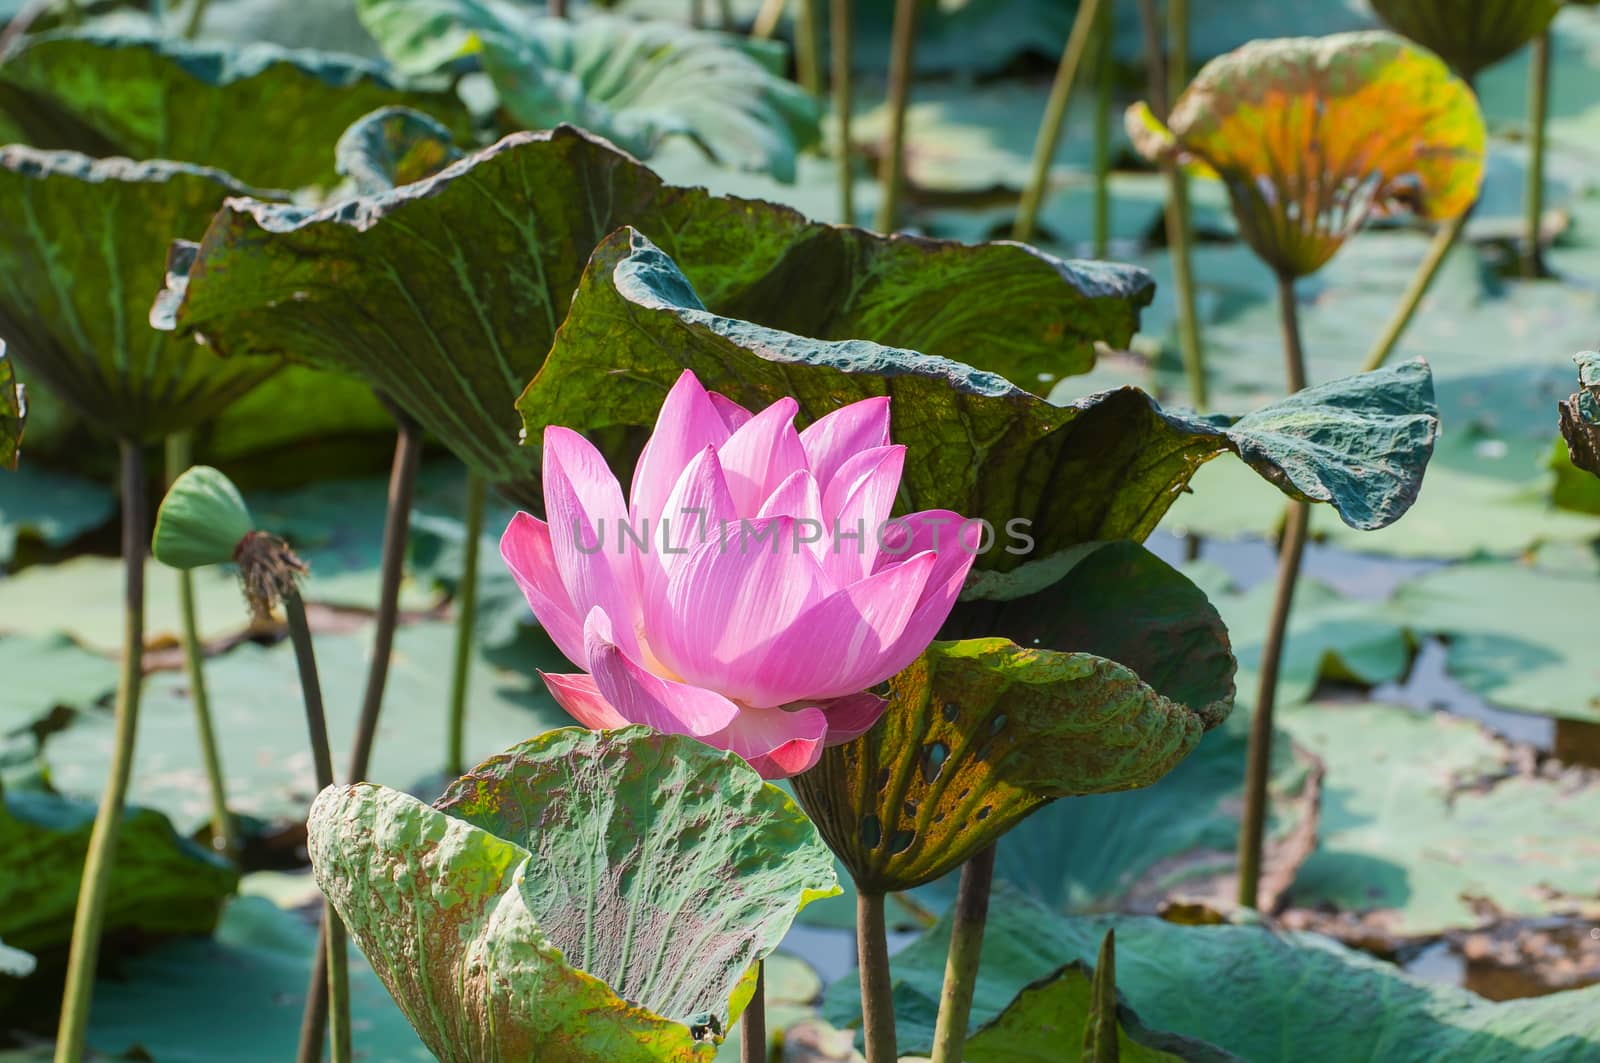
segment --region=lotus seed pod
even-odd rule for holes
[[[252,520],[246,504],[235,485],[219,470],[206,466],[196,466],[187,470],[174,481],[158,511],[152,546],[155,557],[165,564],[178,569],[190,569],[232,560],[240,543],[252,530]]]

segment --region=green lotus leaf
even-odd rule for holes
[[[1600,476],[1600,353],[1590,351],[1578,354],[1573,358],[1579,367],[1579,391],[1559,404],[1560,430],[1566,442],[1570,461],[1576,468]]]
[[[944,633],[1006,635],[937,644],[890,682],[891,708],[877,726],[858,739],[826,750],[816,768],[792,780],[795,792],[861,889],[872,892],[903,890],[933,881],[998,839],[1028,815],[1056,798],[1145,787],[1175,767],[1231,708],[1233,664],[1224,627],[1197,587],[1136,543],[1092,547],[1060,581],[1031,597],[1003,603],[963,603]]]
[[[208,466],[193,466],[174,479],[158,510],[152,543],[152,554],[162,563],[178,569],[188,569],[227,562],[233,559],[240,543],[254,528],[248,508],[238,490],[225,474]]]
[[[312,808],[309,845],[316,879],[425,1043],[442,1060],[458,1063],[710,1060],[714,1042],[749,998],[751,966],[775,948],[803,904],[838,891],[831,856],[799,809],[737,757],[681,736],[663,736],[639,727],[601,733],[568,728],[546,733],[487,761],[451,786],[433,807],[370,783],[325,790]]]
[[[16,378],[11,360],[7,358],[5,343],[0,339],[0,465],[16,470],[21,442],[27,419],[27,401],[24,387]]]
[[[1252,1063],[1302,1063],[1309,1058],[1417,1063],[1466,1059],[1540,1063],[1575,1063],[1600,1053],[1600,1034],[1594,1022],[1600,987],[1497,1004],[1452,984],[1414,979],[1395,966],[1309,933],[1278,933],[1258,925],[1184,926],[1149,917],[1119,916],[1063,918],[1001,888],[990,907],[972,1013],[973,1029],[983,1029],[1028,986],[1072,962],[1090,964],[1107,929],[1116,928],[1118,994],[1147,1026],[1197,1039]],[[930,1046],[950,935],[948,915],[894,957],[895,1002],[901,1051],[925,1051]],[[835,1026],[860,1025],[859,989],[853,972],[830,985],[822,1013]],[[1225,987],[1225,991],[1200,992],[1204,986]],[[1074,1045],[1054,1059],[1070,1059]]]
[[[247,191],[220,171],[171,162],[134,162],[120,157],[95,161],[78,154],[13,146],[0,148],[0,328],[23,367],[53,388],[102,431],[144,442],[204,423],[279,367],[276,360],[222,362],[195,343],[150,330],[147,321],[150,292],[160,289],[163,273],[161,251],[174,234],[199,232],[227,194]]]
[[[594,246],[622,224],[636,225],[684,261],[697,288],[718,311],[807,335],[837,340],[862,335],[970,361],[1019,377],[1085,372],[1093,365],[1095,341],[1121,346],[1130,339],[1151,288],[1141,272],[1126,267],[1064,262],[1015,244],[968,246],[817,224],[786,208],[665,185],[649,170],[608,145],[568,127],[513,136],[420,182],[316,211],[237,199],[221,210],[192,260],[183,252],[151,319],[159,326],[201,335],[222,355],[283,354],[367,378],[488,480],[539,506],[538,452],[518,446],[517,394],[543,363]]]
[[[425,114],[408,108],[388,106],[357,119],[340,137],[335,152],[338,171],[352,180],[360,195],[380,194],[433,176],[462,157],[463,153],[455,147],[450,130]]]
[[[1322,37],[1254,41],[1205,65],[1181,95],[1164,127],[1143,103],[1130,108],[1125,126],[1136,147],[1149,158],[1176,157],[1214,173],[1226,186],[1243,239],[1275,270],[1292,278],[1314,273],[1371,214],[1403,205],[1429,219],[1451,219],[1473,204],[1483,177],[1486,131],[1473,92],[1435,56],[1386,31],[1370,31]]]
[[[1562,0],[1369,0],[1374,13],[1396,31],[1440,55],[1462,77],[1472,79],[1483,69],[1504,59],[1545,30],[1562,6]]]
[[[537,16],[493,0],[359,0],[360,16],[392,60],[403,69],[426,73],[475,56],[492,81],[502,106],[521,128],[548,129],[566,122],[601,136],[646,159],[668,135],[688,136],[713,159],[769,174],[789,183],[795,179],[796,155],[819,136],[817,102],[784,76],[786,49],[725,34],[698,30],[669,21],[641,21],[591,12],[582,19]]]
[[[83,863],[95,815],[95,805],[43,792],[11,789],[0,800],[0,851],[6,854],[7,871],[0,879],[0,937],[13,946],[35,952],[63,947],[70,939]],[[133,930],[149,934],[209,933],[237,881],[237,873],[219,857],[176,835],[166,817],[149,809],[129,807],[124,814],[106,918],[107,931]]]
[[[256,44],[195,43],[159,36],[124,36],[84,30],[32,36],[0,66],[0,139],[99,156],[171,159],[214,166],[258,187],[332,186],[337,180],[331,151],[341,132],[355,119],[381,106],[400,105],[424,109],[466,136],[472,123],[463,104],[451,92],[398,83],[379,65],[351,57]]]
[[[895,439],[910,449],[900,497],[909,510],[942,508],[989,521],[998,537],[1011,521],[1025,521],[1034,557],[1048,557],[1085,541],[1145,538],[1201,464],[1230,450],[1291,496],[1329,502],[1352,527],[1383,527],[1398,519],[1414,500],[1437,430],[1430,370],[1420,361],[1320,385],[1237,419],[1161,410],[1146,393],[1128,386],[1057,407],[995,375],[943,358],[863,341],[826,342],[710,312],[672,260],[639,232],[618,232],[597,249],[547,361],[519,401],[527,439],[537,440],[548,424],[584,429],[653,425],[666,391],[685,367],[694,370],[705,385],[755,409],[792,394],[804,419],[814,419],[850,401],[887,393],[893,400]],[[979,569],[1016,569],[1024,557],[996,548],[978,556]]]

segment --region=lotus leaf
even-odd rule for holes
[[[804,419],[814,419],[850,401],[887,393],[893,401],[895,439],[910,448],[900,499],[909,509],[947,509],[989,522],[998,543],[1013,521],[1025,521],[1033,557],[1047,557],[1090,540],[1144,539],[1201,464],[1231,450],[1287,494],[1329,503],[1355,528],[1384,527],[1400,517],[1414,498],[1437,430],[1429,369],[1420,361],[1319,385],[1240,418],[1164,411],[1139,389],[1125,387],[1057,407],[987,372],[943,358],[863,341],[825,342],[711,312],[673,261],[639,232],[618,232],[596,250],[548,359],[519,401],[527,437],[535,440],[550,423],[585,429],[653,424],[664,394],[684,368],[693,369],[706,386],[755,409],[792,394]],[[997,547],[979,556],[977,569],[1015,570],[1024,557]]]
[[[225,196],[246,190],[220,171],[171,162],[133,162],[119,157],[95,161],[78,154],[13,146],[0,148],[0,329],[22,366],[54,389],[102,431],[137,441],[149,441],[202,424],[277,369],[277,360],[221,362],[194,343],[152,331],[146,323],[150,293],[159,289],[163,271],[159,250],[176,233],[199,233]]]
[[[1128,111],[1127,129],[1137,148],[1150,159],[1176,157],[1220,178],[1226,185],[1243,238],[1275,271],[1294,278],[1316,272],[1372,212],[1404,206],[1429,219],[1452,219],[1472,206],[1482,179],[1486,132],[1472,91],[1435,56],[1386,31],[1370,32],[1252,42],[1204,66],[1175,104],[1165,126],[1141,103]]]
[[[347,56],[288,50],[265,44],[196,43],[153,35],[120,35],[90,30],[32,36],[0,66],[0,140],[102,156],[179,160],[217,167],[253,185],[272,189],[336,183],[331,151],[341,132],[361,115],[388,104],[421,108],[444,120],[460,135],[470,135],[471,123],[463,104],[450,92],[399,83],[377,64]]]
[[[1310,1051],[1316,1058],[1426,1063],[1444,1059],[1510,1060],[1555,1063],[1587,1059],[1600,1049],[1594,1018],[1600,987],[1496,1004],[1456,986],[1414,980],[1390,964],[1340,946],[1316,934],[1278,933],[1255,925],[1183,926],[1148,917],[1105,916],[1067,920],[1003,890],[991,906],[972,1014],[975,1027],[990,1022],[1024,988],[1073,961],[1089,964],[1106,930],[1116,928],[1118,993],[1148,1026],[1198,1039],[1253,1063],[1301,1063]],[[951,929],[948,915],[894,958],[895,1001],[902,1051],[928,1048]],[[829,986],[823,1016],[838,1026],[860,1023],[853,973]],[[1198,993],[1195,986],[1226,986],[1226,992]],[[1285,991],[1303,986],[1288,1007]]]
[[[0,465],[15,470],[27,417],[27,401],[23,385],[16,380],[12,361],[7,358],[4,341],[0,339]]]
[[[502,107],[521,128],[548,129],[566,122],[608,139],[639,157],[648,157],[667,135],[689,137],[712,158],[793,181],[798,153],[818,138],[817,103],[783,75],[787,49],[769,43],[698,30],[668,21],[638,21],[595,12],[577,20],[536,15],[499,0],[358,0],[360,16],[388,55],[402,70],[418,73],[461,67],[476,59],[492,81]]]
[[[1373,11],[1390,27],[1441,56],[1462,78],[1473,79],[1482,69],[1504,59],[1545,30],[1563,4],[1561,0],[1370,0]]]
[[[282,354],[365,377],[489,480],[538,505],[537,451],[520,448],[516,395],[544,362],[593,248],[622,223],[635,224],[683,259],[699,292],[720,312],[828,340],[863,335],[956,358],[981,359],[986,367],[1020,377],[1083,372],[1093,365],[1095,341],[1121,345],[1130,338],[1151,288],[1141,272],[1124,266],[1066,263],[1016,244],[969,246],[818,225],[785,208],[664,185],[648,169],[601,141],[566,127],[543,133],[516,134],[428,179],[317,211],[235,198],[219,213],[198,251],[175,255],[175,273],[151,317],[157,326],[197,334],[223,355]]]
[[[460,1063],[537,1059],[552,1062],[710,1060],[715,1034],[729,1025],[751,992],[747,972],[779,943],[800,906],[837,891],[832,858],[799,808],[735,756],[681,736],[663,736],[639,727],[599,733],[570,728],[551,732],[490,759],[451,786],[433,807],[369,783],[328,789],[311,809],[310,848],[316,879],[425,1043],[442,1060]]]
[[[48,547],[61,547],[81,535],[106,523],[115,512],[115,497],[109,489],[94,482],[24,464],[13,473],[0,478],[0,567],[12,562],[20,538],[35,540]]]

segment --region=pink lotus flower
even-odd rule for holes
[[[577,721],[596,730],[641,723],[737,752],[768,778],[786,777],[812,768],[824,748],[858,737],[875,723],[887,704],[867,689],[905,668],[924,650],[949,614],[976,553],[983,528],[949,511],[926,511],[890,520],[906,449],[889,443],[889,399],[869,399],[841,408],[797,433],[795,400],[786,397],[754,415],[684,373],[670,391],[634,472],[630,504],[597,449],[572,430],[551,426],[544,432],[543,475],[547,523],[519,512],[502,537],[501,552],[536,616],[559,649],[586,674],[541,674],[554,697]]]

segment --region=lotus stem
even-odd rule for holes
[[[25,36],[34,21],[48,11],[54,0],[28,0],[15,14],[0,32],[0,58],[4,57],[15,43]]]
[[[208,0],[195,0],[187,21],[184,32],[184,38],[192,40],[198,37],[208,5]]]
[[[866,1063],[897,1063],[897,1049],[885,912],[885,896],[880,893],[869,893],[858,889],[857,910],[857,943],[860,972]]]
[[[991,845],[969,859],[962,868],[932,1050],[932,1063],[961,1063],[979,967],[981,951],[996,859],[996,847]]]
[[[1091,991],[1090,1012],[1086,1026],[1082,1056],[1083,1063],[1119,1063],[1119,1035],[1115,981],[1115,932],[1113,928],[1107,930],[1098,954]]]
[[[888,145],[882,165],[883,191],[876,228],[885,234],[892,233],[896,228],[901,187],[904,177],[905,120],[913,71],[918,12],[918,0],[896,0],[889,73],[888,100],[890,126]]]
[[[1238,904],[1253,909],[1258,907],[1267,807],[1267,783],[1270,772],[1276,688],[1289,617],[1308,532],[1310,504],[1296,499],[1289,504],[1280,549],[1276,589],[1263,646],[1258,690],[1248,745],[1245,791],[1238,850]],[[1292,276],[1280,273],[1278,286],[1289,393],[1299,392],[1307,385]]]
[[[1039,210],[1048,188],[1049,173],[1069,107],[1079,67],[1095,32],[1102,0],[1082,0],[1078,8],[1054,78],[1044,114],[1037,132],[1031,173],[1022,195],[1012,235],[1017,241],[1027,241],[1032,238]]]
[[[789,0],[764,0],[752,25],[750,38],[763,40],[772,38]]]
[[[1403,295],[1398,309],[1361,367],[1363,372],[1375,370],[1382,367],[1400,340],[1448,254],[1464,229],[1470,214],[1470,210],[1440,226],[1436,232],[1425,257]]]
[[[199,637],[192,570],[181,569],[176,572],[181,616],[181,639],[187,677],[195,711],[197,734],[210,792],[212,811],[212,845],[231,862],[237,864],[242,847],[236,823],[228,808],[225,777],[216,741],[204,668],[204,656]],[[165,479],[168,486],[192,464],[192,435],[186,432],[168,436],[165,445]]]
[[[1169,110],[1168,81],[1165,69],[1165,55],[1159,15],[1154,0],[1138,0],[1138,6],[1147,74],[1149,101],[1152,111],[1165,121]]]
[[[1111,6],[1107,4],[1102,6],[1097,24],[1096,41],[1097,62],[1096,69],[1096,92],[1093,129],[1094,198],[1093,203],[1093,254],[1096,259],[1105,259],[1109,253],[1110,225],[1110,134],[1114,63]]]
[[[1522,276],[1531,279],[1545,275],[1542,259],[1541,230],[1545,160],[1545,144],[1551,59],[1551,36],[1548,29],[1534,39],[1530,70],[1529,97],[1529,156],[1525,197],[1525,235],[1522,253]]]
[[[813,96],[820,96],[823,91],[821,59],[821,34],[819,5],[822,0],[800,0],[800,16],[795,27],[797,60],[797,71],[802,87]]]
[[[423,437],[420,427],[407,415],[398,417],[399,427],[389,483],[380,573],[380,590],[373,650],[363,702],[350,757],[348,778],[352,783],[365,780],[383,698],[399,611],[399,600],[416,478],[422,449]]]
[[[88,844],[68,960],[54,1063],[80,1063],[84,1056],[86,1032],[107,902],[110,892],[123,813],[133,763],[142,680],[144,621],[144,575],[147,543],[146,490],[143,456],[136,442],[120,440],[122,511],[122,549],[125,572],[123,657],[116,697],[113,759]]]
[[[1202,337],[1198,319],[1192,268],[1192,226],[1186,174],[1174,159],[1162,165],[1168,185],[1166,232],[1178,303],[1177,325],[1180,351],[1185,368],[1190,401],[1194,408],[1203,412],[1209,404]],[[1188,80],[1187,63],[1189,25],[1186,0],[1169,0],[1167,11],[1167,56],[1150,60],[1151,96],[1161,104],[1159,113],[1164,121]],[[1143,4],[1140,11],[1148,16],[1145,38],[1153,56],[1162,55],[1158,33],[1155,29],[1153,5]]]
[[[1167,0],[1167,21],[1166,32],[1167,55],[1165,64],[1167,83],[1166,107],[1168,112],[1188,84],[1188,67],[1189,25],[1188,0]]]
[[[838,131],[836,155],[841,202],[841,223],[852,226],[855,221],[853,192],[854,180],[851,133],[852,81],[852,0],[831,0],[830,21],[832,56],[832,93]]]
[[[373,650],[363,702],[350,757],[348,779],[353,782],[365,780],[382,702],[395,631],[398,623],[398,603],[416,476],[422,450],[422,430],[410,417],[395,409],[398,430],[389,486],[380,569],[380,591]],[[317,1063],[321,1057],[320,1047],[325,1035],[328,1006],[328,973],[325,965],[317,964],[313,967],[302,1023],[298,1063]],[[331,936],[325,920],[319,933],[319,954],[328,949]]]
[[[740,1018],[740,1042],[742,1063],[767,1063],[767,1039],[765,1017],[765,991],[764,962],[758,962],[756,986],[752,997]]]
[[[549,0],[547,10],[548,14],[553,17],[562,18],[568,17],[567,0]]]
[[[731,0],[718,0],[719,28],[726,33],[734,30],[735,16]]]
[[[705,27],[705,0],[690,0],[689,7],[689,21],[691,26],[698,29]]]
[[[474,643],[479,556],[486,497],[486,482],[478,472],[469,470],[466,487],[466,539],[462,573],[456,597],[456,639],[451,691],[447,771],[452,778],[465,774],[465,717]]]
[[[283,599],[289,635],[295,654],[306,714],[307,725],[318,792],[334,784],[333,769],[323,701],[312,640],[303,602],[298,590],[291,590]],[[323,924],[327,933],[318,935],[325,943],[326,966],[330,1000],[328,1015],[331,1034],[333,1063],[350,1063],[352,1052],[347,950],[344,927],[326,898],[323,907]],[[315,1047],[320,1050],[320,1036]]]

